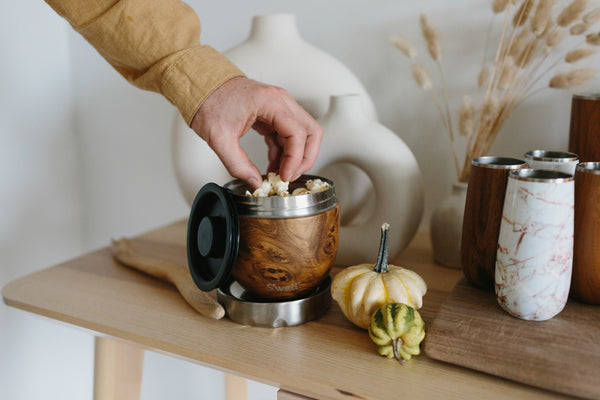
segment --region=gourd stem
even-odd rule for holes
[[[378,257],[377,262],[375,266],[374,271],[378,273],[386,273],[389,271],[388,266],[388,236],[389,224],[385,222],[381,227],[381,237]]]
[[[394,355],[397,360],[402,364],[404,364],[406,360],[399,354],[399,352],[398,348],[403,345],[403,340],[400,338],[398,338],[393,340],[392,346]]]

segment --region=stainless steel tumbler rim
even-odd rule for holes
[[[587,173],[591,174],[600,175],[600,162],[582,162],[584,163],[579,163],[576,167],[576,171],[578,171],[582,173]]]
[[[524,157],[535,161],[556,162],[572,162],[578,160],[578,155],[574,153],[561,151],[537,150],[533,150],[525,153]]]
[[[519,169],[527,163],[523,160],[508,157],[486,156],[482,157],[474,158],[471,162],[472,165],[486,168],[497,169]]]
[[[574,181],[574,177],[569,174],[557,171],[538,169],[527,168],[523,169],[517,170],[510,172],[509,179],[513,179],[523,181],[531,182],[554,183],[566,183]]]
[[[223,185],[229,191],[234,201],[239,216],[259,218],[291,218],[308,216],[317,214],[333,208],[337,205],[334,182],[326,178],[312,175],[303,175],[289,185],[290,193],[295,189],[299,187],[304,187],[308,180],[320,179],[329,184],[329,188],[320,192],[302,195],[279,197],[255,197],[244,195],[247,190],[252,191],[248,184],[241,180],[235,180]]]

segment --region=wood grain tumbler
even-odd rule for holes
[[[335,195],[335,185],[331,180],[311,175],[304,175],[289,185],[289,192],[305,187],[308,182],[318,179],[327,184],[322,190],[296,195],[260,197],[245,195],[251,188],[242,180],[233,180],[222,187],[214,183],[208,183],[201,188],[194,201],[188,222],[187,248],[189,269],[195,284],[204,292],[219,288],[226,290],[233,280],[253,295],[263,300],[286,300],[297,299],[310,293],[326,280],[335,259],[339,242],[340,206]]]
[[[600,93],[596,94],[584,95],[582,94],[572,96],[572,99],[569,139],[569,151],[578,154],[580,162],[588,162],[600,161]]]
[[[577,165],[575,173],[575,211],[574,234],[573,269],[571,284],[571,296],[583,302],[591,304],[600,304],[600,201],[600,162],[588,162]]]
[[[526,162],[515,158],[488,156],[472,159],[463,222],[461,248],[461,262],[463,271],[468,281],[475,286],[492,291],[494,290],[494,279],[497,244],[506,188],[510,171],[526,167]]]
[[[320,179],[329,184],[328,190],[296,196],[254,197],[244,195],[248,188],[245,183],[238,180],[225,185],[236,205],[239,221],[239,248],[236,262],[231,275],[242,287],[263,299],[284,300],[296,299],[309,293],[328,277],[336,256],[339,242],[340,206],[335,195],[335,186],[333,182],[322,177],[305,175],[290,184],[290,192],[297,188],[303,188],[308,180]]]

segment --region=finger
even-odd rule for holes
[[[306,140],[306,136],[303,132],[296,130],[296,132],[288,136],[282,136],[283,149],[280,160],[279,171],[282,179],[289,182],[296,174],[304,157],[304,152]]]
[[[280,159],[282,153],[282,149],[277,140],[277,135],[275,132],[274,134],[265,136],[264,139],[268,149],[268,159],[269,163],[268,165],[267,172],[278,172]]]
[[[254,189],[258,188],[262,183],[262,177],[257,167],[253,164],[248,156],[241,146],[235,135],[227,136],[229,135],[223,134],[220,140],[215,140],[208,143],[215,152],[227,170],[232,176],[240,179],[246,182]]]
[[[323,136],[323,128],[319,125],[314,129],[314,133],[309,135],[306,140],[304,152],[304,156],[300,165],[298,169],[292,178],[292,180],[296,180],[303,174],[309,170],[314,164],[317,158],[322,140]]]

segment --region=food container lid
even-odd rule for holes
[[[239,223],[236,208],[231,197],[226,189],[214,183],[208,183],[202,187],[196,196],[192,206],[188,222],[187,241],[187,252],[189,268],[194,282],[202,291],[210,291],[226,283],[229,279],[237,258],[239,245]]]

